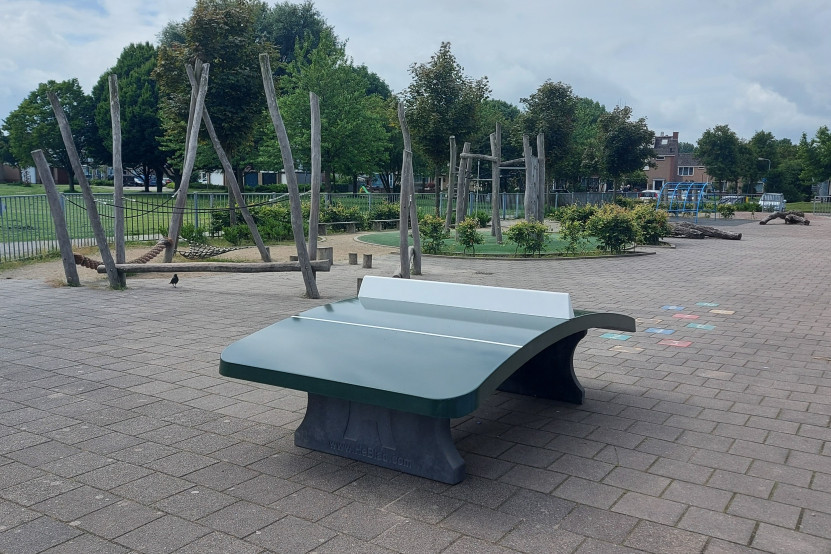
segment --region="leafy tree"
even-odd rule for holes
[[[622,175],[642,170],[655,155],[653,147],[654,139],[654,132],[647,127],[646,121],[643,117],[635,121],[630,120],[632,109],[628,106],[617,106],[612,112],[601,115],[598,120],[598,141],[601,160],[602,173],[611,178],[616,182]]]
[[[367,94],[369,83],[363,71],[356,71],[347,57],[344,48],[330,31],[324,31],[316,48],[307,53],[314,43],[310,40],[303,44],[288,67],[283,83],[284,88],[291,91],[281,99],[281,109],[293,147],[293,152],[297,159],[310,166],[310,115],[309,92],[314,92],[320,97],[321,139],[321,170],[329,176],[328,182],[331,187],[335,174],[352,175],[355,187],[358,174],[372,173],[381,163],[389,138],[384,124],[387,119],[384,100],[379,95]],[[276,148],[276,139],[272,139],[272,149]]]
[[[70,192],[75,192],[74,175],[47,92],[55,92],[67,116],[78,152],[82,160],[86,157],[87,148],[91,141],[97,139],[97,131],[94,120],[91,98],[84,94],[77,79],[74,78],[66,81],[41,83],[5,120],[3,128],[8,134],[9,148],[12,155],[22,164],[35,165],[30,153],[34,150],[42,149],[50,166],[63,168],[68,172]]]
[[[307,54],[316,49],[324,32],[334,35],[332,27],[328,25],[311,0],[306,0],[299,4],[294,4],[287,1],[279,2],[270,7],[263,2],[258,7],[259,13],[256,18],[256,33],[259,38],[260,42],[269,43],[276,47],[277,55],[273,61],[279,61],[276,68],[277,74],[281,76],[285,73],[285,68],[295,60],[296,47],[303,43],[307,44]]]
[[[8,135],[0,131],[0,164],[16,165],[17,161],[11,151]]]
[[[572,145],[572,136],[575,129],[575,121],[577,106],[577,99],[570,86],[561,82],[554,83],[548,79],[530,97],[520,99],[526,108],[520,118],[519,126],[523,134],[530,135],[532,142],[538,133],[543,132],[545,139],[546,161],[546,175],[550,178],[566,177],[569,155]],[[522,136],[515,137],[521,143]]]
[[[828,179],[831,174],[831,132],[827,126],[821,126],[816,132],[814,137],[809,141],[804,133],[798,147],[798,155],[803,167],[802,174],[802,178],[810,183],[814,183]]]
[[[432,56],[429,63],[412,64],[409,70],[413,80],[404,93],[404,103],[408,110],[407,119],[414,142],[421,150],[434,168],[437,184],[440,171],[448,163],[449,137],[454,134],[459,145],[469,139],[477,129],[480,105],[490,92],[487,77],[475,80],[464,75],[463,68],[452,54],[450,42],[443,42],[437,53]],[[437,199],[439,191],[436,186]]]
[[[159,98],[155,80],[150,77],[156,65],[157,49],[149,43],[139,44],[131,44],[124,48],[115,66],[104,73],[93,88],[92,94],[99,137],[97,158],[102,162],[110,159],[112,147],[112,128],[110,108],[109,74],[115,74],[118,78],[119,100],[121,112],[122,146],[123,164],[128,167],[140,167],[144,176],[145,191],[149,191],[151,170],[156,173],[157,191],[162,191],[164,170],[169,153],[163,149],[159,138],[163,132],[159,115]]]
[[[692,154],[695,150],[695,145],[691,143],[681,141],[678,145],[678,150],[679,154],[684,153],[688,153]]]
[[[211,65],[206,105],[220,141],[234,164],[251,148],[255,122],[261,117],[265,104],[258,57],[261,52],[274,53],[274,47],[269,43],[258,43],[257,16],[262,14],[263,4],[255,0],[197,0],[189,19],[179,23],[172,23],[163,31],[157,66],[152,76],[157,79],[163,108],[164,145],[176,149],[171,161],[176,167],[182,164],[185,133],[191,90],[184,66],[198,59]]]
[[[712,129],[707,129],[698,141],[696,155],[707,168],[708,173],[716,180],[737,183],[739,176],[740,148],[740,141],[736,134],[726,124],[716,126]]]
[[[579,181],[582,176],[590,176],[599,172],[598,164],[584,163],[587,154],[596,141],[597,133],[597,123],[600,117],[607,112],[605,107],[599,103],[588,98],[578,97],[576,103],[574,126],[568,156],[563,162],[561,171],[565,181],[574,183]],[[590,167],[594,167],[595,171],[587,171]]]

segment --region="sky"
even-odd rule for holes
[[[518,106],[547,80],[569,84],[576,95],[596,100],[610,110],[617,105],[631,106],[634,118],[644,117],[655,134],[678,132],[680,141],[695,143],[705,130],[725,123],[745,140],[761,129],[797,142],[804,131],[810,139],[821,125],[831,125],[831,32],[831,3],[826,0],[700,0],[696,2],[657,2],[650,0],[549,0],[448,2],[444,0],[316,0],[315,5],[340,38],[347,41],[347,54],[385,80],[396,93],[408,87],[411,79],[409,68],[414,63],[427,63],[445,40],[469,78],[488,77],[493,97]],[[77,78],[87,94],[130,42],[157,42],[157,35],[167,22],[188,18],[195,0],[1,0],[0,5],[0,120],[5,119],[41,81]]]

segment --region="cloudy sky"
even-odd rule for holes
[[[831,125],[831,3],[826,0],[700,0],[696,2],[659,2],[643,0],[549,0],[448,2],[444,0],[316,0],[315,5],[347,45],[348,55],[382,77],[397,92],[410,83],[409,65],[428,61],[443,41],[450,41],[454,55],[470,77],[488,76],[493,97],[518,105],[547,79],[571,84],[575,94],[595,99],[610,109],[617,105],[629,105],[657,134],[678,131],[682,141],[695,142],[707,128],[726,123],[741,137],[749,138],[760,129],[797,142],[803,131],[812,136],[820,125]],[[156,41],[156,34],[169,21],[187,18],[195,0],[1,0],[0,5],[0,119],[4,119],[41,82],[77,77],[87,93],[130,42]]]

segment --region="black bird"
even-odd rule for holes
[[[179,281],[178,275],[176,274],[175,273],[170,281],[170,284],[173,284],[174,289]]]

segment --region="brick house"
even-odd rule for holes
[[[651,160],[656,167],[646,167],[645,171],[647,178],[647,189],[653,190],[660,190],[665,183],[672,182],[710,182],[711,178],[707,173],[705,166],[690,153],[679,153],[679,147],[678,132],[673,132],[672,136],[662,134],[655,137],[654,149],[657,156]]]

